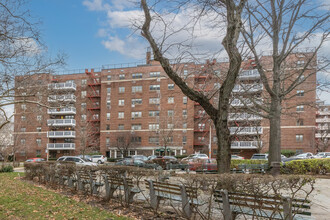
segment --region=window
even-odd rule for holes
[[[119,77],[120,81],[121,80],[125,79],[125,74],[120,74]]]
[[[107,89],[107,95],[110,95],[111,93],[111,88],[109,86]]]
[[[216,89],[220,89],[221,85],[220,83],[214,83],[214,88]]]
[[[187,138],[188,137],[184,136],[182,138],[182,143],[186,144],[185,143],[187,142]]]
[[[22,115],[21,118],[22,121],[25,121],[26,120],[26,116]]]
[[[142,78],[142,73],[133,73],[132,76],[133,79],[137,79]]]
[[[87,91],[81,91],[81,98],[85,98],[87,93],[85,92]]]
[[[119,105],[120,106],[124,106],[125,105],[124,101],[125,103],[125,100],[119,100],[118,106]]]
[[[167,142],[172,143],[173,143],[173,136],[168,136],[167,138]]]
[[[142,92],[142,86],[132,86],[132,93],[138,92]]]
[[[37,120],[40,121],[42,120],[42,115],[37,115]]]
[[[85,121],[87,117],[85,117],[87,116],[83,114],[82,116],[81,114],[81,120],[84,121]]]
[[[149,143],[159,143],[159,137],[149,137]]]
[[[174,88],[174,84],[168,84],[168,90],[173,90]]]
[[[150,72],[150,77],[159,77],[160,76],[160,72]]]
[[[183,123],[183,129],[186,129],[187,127],[187,123]]]
[[[137,118],[141,118],[142,116],[142,112],[133,112],[131,113],[132,119]]]
[[[111,75],[108,75],[107,78],[108,81],[112,80],[111,79]]]
[[[93,114],[92,118],[94,119],[92,120],[98,120],[99,118],[99,114]]]
[[[36,155],[39,156],[41,155],[41,150],[36,150]]]
[[[87,104],[85,103],[81,103],[81,109],[83,112],[86,108]]]
[[[131,129],[132,130],[141,130],[142,126],[141,124],[132,124]]]
[[[185,95],[183,98],[183,104],[187,104],[187,97]]]
[[[184,70],[183,72],[184,76],[187,76],[188,74],[188,70]]]
[[[26,104],[21,104],[21,108],[22,110],[26,110]]]
[[[150,91],[153,91],[160,90],[160,85],[150,85],[149,87]]]
[[[174,97],[168,97],[168,102],[169,104],[173,104],[174,102]]]
[[[26,144],[26,140],[24,138],[20,140],[21,144],[24,145]]]
[[[304,111],[304,106],[302,105],[300,105],[296,107],[296,111]]]
[[[110,120],[110,113],[106,113],[106,116],[107,120]]]
[[[108,136],[106,139],[106,144],[110,144],[110,138]]]
[[[201,142],[205,140],[205,137],[198,137],[198,141]]]
[[[183,110],[182,114],[184,119],[185,118],[187,117],[187,110]]]
[[[215,136],[213,136],[213,142],[216,143],[218,142],[218,138]]]
[[[149,98],[149,104],[159,104],[160,102],[160,98]]]
[[[118,126],[118,130],[124,130],[124,124],[119,124]]]
[[[24,127],[23,126],[20,130],[22,131],[20,132],[26,132],[26,128]]]
[[[138,105],[142,104],[142,99],[132,99],[131,103],[132,101],[132,105]]]
[[[154,117],[159,116],[159,111],[149,111],[149,117]]]
[[[125,91],[125,87],[119,87],[119,93],[124,93]]]
[[[174,124],[170,123],[168,123],[167,128],[169,129],[173,129],[174,128]]]
[[[303,135],[301,134],[297,134],[296,137],[296,142],[303,142]]]
[[[136,143],[141,143],[141,137],[137,137],[139,136],[135,137],[131,137],[131,142]],[[135,152],[134,153],[135,155]]]
[[[39,145],[41,145],[41,139],[39,138],[36,139],[36,144]]]
[[[149,124],[149,130],[158,130],[159,128],[159,124],[153,123],[155,124]]]
[[[86,85],[87,83],[87,79],[82,79],[81,81],[81,85]]]
[[[300,60],[298,61],[297,62],[297,66],[302,66],[306,63],[305,62],[304,60]]]
[[[124,112],[118,112],[118,117],[119,119],[123,119],[124,117]]]
[[[168,116],[171,116],[169,117],[174,116],[174,110],[168,110]]]
[[[110,130],[110,124],[107,124],[106,126],[106,130]]]
[[[297,90],[297,96],[301,96],[300,97],[304,96],[304,90]]]
[[[297,119],[297,121],[296,125],[299,126],[303,126],[304,125],[303,120],[304,119]]]
[[[200,130],[204,130],[205,128],[205,123],[199,123],[198,126],[199,131]]]
[[[36,130],[37,132],[41,132],[42,128],[41,127],[37,127]]]

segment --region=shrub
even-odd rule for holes
[[[324,159],[312,159],[296,160],[288,162],[281,168],[281,172],[285,174],[323,174],[330,173],[330,159],[326,158]]]
[[[9,165],[7,166],[3,166],[5,167],[0,168],[0,172],[13,172],[13,167]]]
[[[181,159],[187,157],[187,155],[177,155],[175,156],[177,159]]]
[[[251,160],[248,159],[244,160],[231,160],[231,168],[238,168],[238,165],[243,164],[263,164],[267,163],[267,160]]]
[[[296,152],[292,150],[281,150],[281,154],[287,157],[289,157],[294,156]]]

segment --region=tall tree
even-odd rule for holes
[[[283,112],[283,101],[298,95],[292,93],[301,84],[316,74],[316,71],[325,68],[330,63],[326,63],[317,62],[317,55],[323,45],[329,38],[329,18],[330,14],[328,10],[323,10],[321,4],[317,1],[295,0],[278,0],[280,1],[271,0],[261,1],[257,0],[246,4],[246,22],[242,32],[249,51],[254,60],[261,77],[262,82],[269,97],[269,106],[256,105],[265,112],[264,117],[268,118],[270,124],[269,147],[269,164],[281,162],[281,116]],[[266,60],[264,56],[266,51],[259,49],[271,44],[271,60]],[[298,50],[311,44],[316,47],[307,52],[297,53]],[[280,173],[278,169],[275,173]]]
[[[218,92],[219,99],[216,107],[211,103],[210,98],[206,96],[201,92],[195,90],[187,85],[183,78],[176,72],[166,56],[166,48],[163,47],[165,42],[168,38],[166,31],[170,29],[169,24],[165,24],[165,27],[163,31],[164,35],[162,39],[158,41],[151,29],[152,23],[156,17],[164,22],[159,13],[155,11],[155,7],[149,7],[146,0],[141,0],[141,6],[143,10],[145,19],[142,27],[141,28],[142,35],[149,43],[152,49],[155,61],[159,61],[164,70],[169,77],[181,90],[187,97],[194,101],[199,103],[212,120],[215,126],[218,143],[218,152],[217,156],[218,168],[218,172],[223,173],[230,172],[230,164],[231,156],[230,152],[231,144],[231,138],[228,126],[228,116],[230,104],[231,93],[238,75],[241,67],[242,59],[238,46],[238,42],[242,28],[241,16],[246,2],[246,0],[237,1],[233,0],[207,1],[199,1],[201,12],[206,8],[210,8],[215,12],[224,11],[221,17],[224,18],[226,25],[226,34],[222,41],[222,44],[229,57],[229,65],[227,73],[224,73],[225,77],[223,82]],[[194,1],[182,1],[178,3],[192,2]]]

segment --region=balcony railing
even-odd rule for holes
[[[52,108],[47,110],[48,115],[49,114],[56,115],[63,115],[72,114],[76,114],[76,108],[72,107],[70,108]]]
[[[263,84],[242,84],[240,85],[235,85],[234,89],[233,90],[234,93],[247,93],[258,92],[263,90]]]
[[[47,149],[52,150],[75,150],[75,143],[48,143],[47,145]]]
[[[252,100],[248,99],[244,98],[246,99],[233,99],[231,103],[231,106],[236,106],[234,107],[241,106],[253,106],[254,104],[255,101],[255,104],[256,103],[260,105],[262,104],[263,100],[261,100],[259,99],[260,100],[255,99],[253,103],[252,101]]]
[[[330,133],[320,134],[322,133],[316,133],[315,136],[315,138],[324,138],[322,139],[326,138],[330,138]]]
[[[230,132],[231,134],[242,135],[258,134],[262,134],[263,132],[263,128],[261,127],[230,127]]]
[[[75,131],[50,131],[47,133],[47,137],[50,138],[75,138]]]
[[[328,110],[326,111],[317,111],[317,114],[320,115],[329,115],[330,117],[330,111]]]
[[[258,70],[254,69],[255,70],[243,70],[239,75],[239,79],[256,79],[260,78],[260,74],[259,74]]]
[[[48,96],[48,102],[76,102],[76,96],[72,94],[67,94],[69,95],[52,95]]]
[[[259,141],[235,141],[231,143],[231,148],[234,149],[255,149],[259,147],[259,149],[262,145],[262,142],[261,141],[257,142]]]
[[[231,121],[242,121],[246,120],[250,121],[257,120],[261,120],[262,118],[263,117],[254,114],[242,113],[231,113],[230,112],[228,120],[229,119]]]
[[[330,118],[317,118],[316,121],[316,123],[330,123]]]
[[[62,127],[71,126],[75,126],[76,124],[76,123],[75,119],[50,119],[48,120],[47,121],[47,125],[50,126],[57,126]]]
[[[67,82],[65,83],[56,83],[48,84],[48,89],[51,90],[69,90],[76,91],[76,84],[71,82]]]

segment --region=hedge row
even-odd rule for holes
[[[3,172],[13,172],[13,166],[8,165],[6,166],[0,167],[0,173]]]
[[[327,158],[323,159],[312,159],[296,160],[288,162],[281,168],[281,172],[285,174],[325,174],[330,173],[330,158]]]
[[[252,160],[246,159],[244,160],[231,160],[231,168],[236,168],[239,166],[237,165],[244,164],[265,164],[269,162],[266,160]]]

